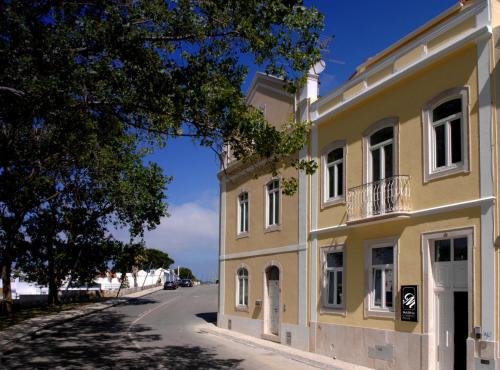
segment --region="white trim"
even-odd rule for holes
[[[321,154],[321,179],[320,183],[321,189],[321,209],[341,203],[344,203],[346,198],[346,185],[347,151],[346,140],[336,140],[322,149]],[[342,194],[335,197],[329,198],[329,177],[328,154],[337,149],[342,149],[342,159],[333,162],[332,166],[337,166],[337,164],[342,163]],[[336,176],[334,187],[336,187],[338,180]]]
[[[304,171],[299,171],[299,187],[298,222],[299,245],[302,245],[306,248],[299,250],[298,256],[298,280],[299,278],[298,289],[299,294],[298,301],[298,325],[302,327],[307,327],[307,298],[308,264],[307,248],[308,226],[307,222],[308,218],[308,178]],[[300,159],[307,159],[307,146],[301,150],[299,156]]]
[[[273,254],[277,254],[284,253],[306,251],[306,244],[299,244],[297,245],[291,245],[280,247],[269,248],[265,249],[261,249],[253,251],[234,253],[229,254],[220,256],[220,261],[230,260],[242,258],[261,256]]]
[[[249,236],[250,228],[250,221],[249,223],[250,215],[250,207],[249,209],[250,201],[250,194],[247,190],[243,189],[238,193],[237,199],[236,197],[237,205],[237,233],[236,231],[237,238],[240,238]],[[241,231],[241,222],[242,224],[241,215],[241,207],[244,202],[242,202],[240,198],[245,194],[246,194],[246,219],[247,228],[245,231]]]
[[[327,110],[317,117],[313,122],[314,126],[319,125],[333,115],[337,114],[347,109],[353,105],[375,94],[381,90],[390,86],[400,81],[404,78],[428,66],[428,65],[474,41],[480,40],[482,38],[489,38],[492,34],[492,27],[488,24],[469,32],[461,38],[457,40],[453,40],[440,49],[436,51],[429,53],[423,58],[401,69],[349,99]],[[374,68],[369,75],[361,74],[366,78],[376,70]],[[340,94],[338,89],[334,97]],[[324,104],[324,100],[319,100],[318,103],[322,102]],[[312,107],[316,109],[320,107]],[[358,81],[356,79],[352,81]]]
[[[242,263],[236,268],[235,273],[235,311],[248,311],[249,307],[249,302],[251,302],[250,295],[250,270],[247,264]],[[247,300],[246,304],[240,304],[239,299],[239,282],[240,278],[239,273],[240,270],[246,270],[246,288]],[[245,287],[243,283],[244,292],[245,294]],[[245,280],[245,276],[243,276],[242,279]],[[245,296],[243,293],[243,300]]]
[[[318,322],[317,318],[318,306],[317,308],[318,300],[318,282],[319,276],[317,271],[318,269],[318,243],[316,237],[313,238],[311,245],[311,274],[310,278],[311,282],[310,299],[310,318],[311,322]],[[315,337],[312,339],[315,340]]]
[[[477,51],[478,55],[477,68],[479,98],[478,102],[479,108],[479,139],[480,193],[482,197],[492,196],[494,192],[493,167],[493,153],[492,148],[494,148],[492,126],[491,74],[492,69],[491,62],[492,42],[490,38],[477,42]],[[481,211],[481,317],[482,340],[487,341],[495,341],[496,324],[495,305],[495,300],[498,293],[495,289],[495,237],[493,204],[483,204]]]
[[[469,86],[465,86],[449,89],[442,92],[425,104],[422,110],[422,118],[423,140],[424,147],[423,150],[423,159],[424,161],[423,172],[424,183],[453,174],[470,171],[470,142],[469,138],[470,98],[470,90]],[[435,155],[434,128],[436,124],[431,117],[433,110],[442,104],[460,97],[462,108],[460,115],[461,124],[462,148],[462,161],[455,164],[451,163],[447,166],[440,168],[435,168]],[[442,123],[448,125],[449,118],[447,121]],[[448,136],[448,141],[452,139]],[[448,142],[448,151],[450,147]]]
[[[281,191],[281,177],[274,177],[264,185],[265,208],[264,206],[264,222],[265,220],[264,228],[265,232],[281,230],[282,222],[282,205],[283,201]],[[278,201],[278,212],[277,223],[274,223],[276,220],[276,213],[275,211],[276,207],[275,203],[274,204],[272,215],[273,215],[273,223],[269,224],[269,210],[270,212],[269,203],[269,195],[276,192],[277,196],[273,196],[273,203],[276,202],[276,197]],[[277,189],[273,188],[270,192],[269,190],[269,185],[270,185],[277,181],[278,185]]]
[[[433,263],[434,247],[430,244],[439,239],[466,236],[468,240],[468,266],[467,270],[468,278],[468,317],[469,333],[471,333],[474,325],[474,300],[475,292],[474,288],[475,284],[475,231],[474,227],[462,227],[464,228],[450,229],[421,233],[422,277],[423,275],[422,288],[422,328],[424,334],[430,334],[430,340],[426,342],[428,348],[423,348],[426,355],[429,368],[434,368],[437,363],[436,355],[435,334],[437,329],[435,324],[434,289]],[[466,356],[470,357],[469,352]],[[472,359],[468,358],[468,362]]]
[[[399,265],[399,237],[391,237],[383,239],[367,240],[364,243],[365,271],[365,286],[364,309],[364,318],[375,317],[379,317],[395,319],[398,318],[396,314],[399,310],[396,300],[399,289],[398,271]],[[393,256],[392,271],[393,275],[392,308],[379,308],[373,307],[372,302],[373,295],[372,290],[372,250],[376,248],[382,248],[385,247],[393,247]],[[382,278],[382,284],[384,284],[384,280]],[[382,297],[383,302],[386,300]],[[383,290],[385,293],[385,286]]]
[[[454,203],[442,206],[433,207],[419,210],[412,211],[405,213],[405,217],[419,217],[450,212],[452,211],[466,209],[478,206],[492,206],[494,201],[496,198],[493,196],[481,198],[467,201]],[[371,220],[366,218],[366,222],[351,225],[345,224],[340,224],[319,229],[314,229],[309,232],[313,235],[319,235],[334,232],[341,231],[347,228],[359,227],[369,222]],[[380,219],[376,221],[378,223],[387,222],[400,218],[394,217],[396,218],[390,218]]]
[[[322,269],[321,273],[322,277],[321,292],[321,305],[320,312],[321,314],[330,313],[346,315],[346,276],[347,260],[346,255],[347,249],[344,244],[337,245],[325,246],[321,247],[321,255]],[[328,303],[328,272],[331,271],[338,272],[340,269],[342,273],[342,300],[341,304],[332,304]],[[342,253],[342,268],[329,268],[327,264],[327,255],[331,253]]]
[[[226,183],[225,179],[221,179],[220,184],[220,197],[219,220],[219,251],[220,255],[225,255],[226,217]],[[219,316],[224,314],[225,296],[225,262],[222,260],[220,260],[219,267],[219,271],[218,310]],[[221,322],[218,320],[218,326],[221,326]]]

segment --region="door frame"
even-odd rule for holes
[[[278,342],[281,342],[281,336],[282,314],[281,315],[282,300],[283,269],[281,265],[278,261],[272,260],[267,263],[264,267],[263,272],[263,304],[262,337],[266,339]],[[279,312],[278,325],[278,335],[272,334],[269,329],[270,325],[270,302],[268,298],[268,286],[267,271],[273,266],[277,268],[279,273],[279,307],[278,314]]]
[[[427,369],[437,369],[437,353],[435,343],[436,324],[435,311],[435,293],[433,261],[434,251],[434,241],[439,239],[448,238],[467,237],[468,241],[467,277],[468,307],[468,329],[469,335],[473,332],[474,322],[474,305],[473,303],[475,292],[474,286],[475,282],[475,226],[461,228],[451,229],[426,233],[421,234],[422,270],[423,282],[422,322],[423,332],[429,339],[425,342],[427,347],[423,352],[424,354],[422,360],[423,364],[427,363]],[[474,353],[469,350],[469,346],[467,346],[467,365],[474,361]]]

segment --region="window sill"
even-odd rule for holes
[[[321,208],[322,210],[336,205],[345,205],[346,202],[345,197],[341,196],[343,197],[332,198],[321,202]]]
[[[346,311],[345,307],[336,307],[322,306],[320,309],[320,314],[325,315],[334,315],[339,316],[346,317]]]
[[[236,239],[250,238],[248,237],[250,237],[249,232],[244,232],[246,233],[240,233],[236,235]]]
[[[470,172],[468,167],[467,167],[463,164],[458,166],[440,169],[432,172],[428,173],[425,174],[424,183],[425,183],[432,182],[430,181],[441,179],[450,176],[460,174],[467,174]]]
[[[272,226],[267,226],[264,231],[266,233],[274,232],[279,231],[281,231],[281,225],[270,225]]]
[[[370,309],[365,312],[365,318],[377,318],[394,319],[396,318],[395,311],[383,310]]]
[[[235,311],[240,312],[249,312],[249,307],[247,306],[239,305],[235,307]]]

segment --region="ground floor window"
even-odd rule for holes
[[[248,270],[245,268],[241,268],[238,270],[237,277],[237,305],[240,306],[248,306]]]
[[[325,307],[338,308],[343,308],[345,303],[344,292],[344,254],[343,247],[337,247],[335,248],[325,248],[323,251],[324,277],[324,286],[323,297],[324,295],[323,303]]]
[[[397,272],[397,245],[395,240],[378,242],[367,242],[366,251],[367,272],[368,276],[367,283],[367,298],[368,312],[381,313],[379,312],[394,314],[395,298],[397,290],[396,274]]]

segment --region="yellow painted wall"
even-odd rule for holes
[[[347,140],[346,167],[346,189],[361,185],[363,181],[363,156],[362,139],[364,131],[379,120],[388,117],[399,117],[399,175],[411,175],[411,201],[413,210],[422,209],[479,198],[478,128],[477,119],[477,76],[475,67],[477,59],[476,48],[472,46],[450,55],[444,60],[431,66],[407,79],[401,81],[394,86],[332,117],[320,124],[318,128],[319,150],[336,140]],[[428,101],[443,91],[453,87],[470,86],[469,152],[470,156],[470,173],[452,175],[423,184],[423,148],[422,109]],[[332,226],[346,222],[346,211],[345,204],[338,204],[319,211],[318,228]],[[449,189],[465,189],[468,191],[449,191]],[[321,193],[318,188],[318,201],[320,202]],[[320,179],[324,176],[320,169]]]
[[[290,252],[288,253],[276,254],[226,261],[225,279],[225,314],[255,319],[263,320],[263,305],[259,307],[255,305],[255,300],[263,300],[264,288],[264,274],[266,267],[270,261],[275,261],[280,269],[281,291],[280,313],[281,322],[285,323],[294,324],[298,324],[298,257],[297,252]],[[241,265],[247,266],[249,273],[249,308],[248,312],[236,311],[236,273]],[[286,311],[283,313],[283,305],[286,305]]]
[[[422,317],[427,314],[423,309],[424,297],[422,277],[422,241],[421,237],[423,233],[436,232],[467,227],[474,227],[474,260],[475,264],[474,297],[474,325],[479,325],[480,319],[480,208],[472,208],[445,214],[366,225],[348,229],[344,231],[320,236],[318,240],[318,247],[320,252],[322,247],[345,243],[346,262],[344,266],[345,271],[346,317],[328,313],[320,313],[320,302],[318,306],[318,318],[320,322],[362,327],[422,333]],[[377,318],[364,318],[364,303],[366,288],[365,256],[364,241],[382,238],[399,237],[398,278],[398,294],[395,300],[396,306],[400,303],[399,286],[417,284],[419,288],[419,323],[402,322],[398,319]],[[321,303],[322,284],[321,253],[318,253],[317,267],[320,274],[318,278],[318,296]]]
[[[256,179],[252,174],[229,182],[226,189],[226,254],[278,247],[298,244],[298,195],[297,193],[292,196],[287,196],[280,194],[281,203],[280,230],[276,231],[266,231],[265,223],[266,185],[272,178],[271,174],[267,173],[256,174]],[[249,230],[248,237],[237,238],[238,196],[243,190],[249,193]],[[297,170],[291,168],[287,168],[282,171],[281,175],[286,178],[293,177],[297,177]]]
[[[254,107],[259,108],[265,105],[265,116],[269,123],[277,127],[281,127],[285,123],[289,122],[293,116],[293,97],[287,97],[269,90],[262,86],[258,86],[256,91],[249,103]],[[271,86],[276,89],[280,88],[280,85],[275,83],[273,84],[267,81],[262,83]]]

